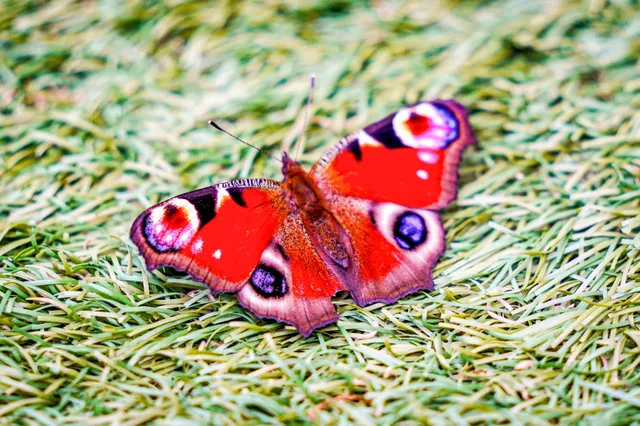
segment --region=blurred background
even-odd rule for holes
[[[179,1],[0,1],[0,424],[182,424],[394,424],[629,424],[640,421],[639,365],[640,135],[640,6],[636,0],[546,1]],[[149,274],[127,236],[131,223],[143,209],[170,196],[215,183],[243,177],[281,178],[278,164],[206,125],[208,119],[276,155],[293,149],[301,127],[311,74],[317,75],[303,162],[308,167],[344,136],[418,99],[453,98],[467,106],[480,146],[468,151],[462,163],[459,199],[443,213],[448,249],[435,271],[436,292],[416,294],[390,306],[356,307],[345,294],[335,299],[342,320],[303,340],[291,327],[253,317],[230,295],[212,297],[204,286],[168,269]]]

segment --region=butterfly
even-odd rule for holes
[[[348,291],[360,307],[377,302],[392,303],[417,290],[433,290],[432,270],[445,248],[445,234],[438,212],[456,198],[459,163],[464,149],[475,141],[465,108],[453,100],[435,100],[411,105],[339,141],[307,172],[285,153],[282,159],[283,182],[264,179],[245,179],[222,183],[176,196],[147,209],[133,223],[130,236],[139,249],[150,271],[162,266],[173,267],[204,283],[214,292],[236,292],[239,303],[257,316],[291,324],[306,337],[315,329],[339,320],[331,299],[337,292]]]

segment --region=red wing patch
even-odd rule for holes
[[[411,207],[418,208],[437,204],[442,192],[442,177],[444,166],[445,156],[443,152],[431,149],[418,150],[411,148],[399,148],[391,150],[381,146],[364,145],[360,148],[361,156],[360,161],[349,151],[342,152],[335,159],[325,175],[333,192],[338,194],[383,202],[392,202]]]
[[[395,246],[384,238],[382,234],[378,231],[367,212],[354,209],[351,203],[337,213],[342,225],[350,235],[355,258],[355,262],[358,273],[359,281],[375,283],[380,281],[400,264],[401,254]]]
[[[183,253],[192,258],[195,264],[208,270],[225,281],[234,282],[241,282],[247,279],[257,264],[263,251],[271,240],[283,216],[277,212],[277,200],[272,199],[272,195],[260,189],[249,188],[242,191],[242,205],[230,196],[222,196],[215,218],[196,233],[188,246],[184,249]]]

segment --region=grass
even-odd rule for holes
[[[257,4],[253,2],[52,1],[4,1],[0,10],[0,424],[160,425],[233,424],[575,424],[640,424],[640,4],[636,1],[372,2],[325,1]],[[302,161],[309,166],[340,137],[419,99],[453,97],[468,106],[480,145],[463,159],[459,200],[443,213],[448,249],[435,270],[436,291],[410,296],[392,305],[358,308],[346,295],[335,299],[342,320],[304,339],[291,327],[253,317],[230,295],[212,297],[203,285],[169,269],[149,274],[127,236],[130,224],[142,209],[170,196],[214,183],[247,176],[279,178],[278,164],[208,127],[205,120],[213,118],[232,131],[275,154],[292,148],[301,123],[309,76],[317,74],[313,116]]]

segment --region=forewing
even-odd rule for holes
[[[327,193],[381,202],[388,202],[414,208],[441,209],[447,205],[455,198],[457,191],[458,165],[465,147],[476,142],[464,107],[453,101],[433,101],[419,103],[403,109],[345,138],[330,150],[328,154],[315,165],[312,172],[320,187]]]
[[[238,291],[247,280],[258,263],[263,252],[272,239],[284,216],[285,205],[282,201],[282,188],[278,182],[259,179],[251,179],[222,184],[194,191],[174,197],[146,210],[137,218],[132,227],[130,237],[139,248],[149,270],[162,266],[169,266],[188,273],[197,280],[205,283],[216,292],[229,291]]]

